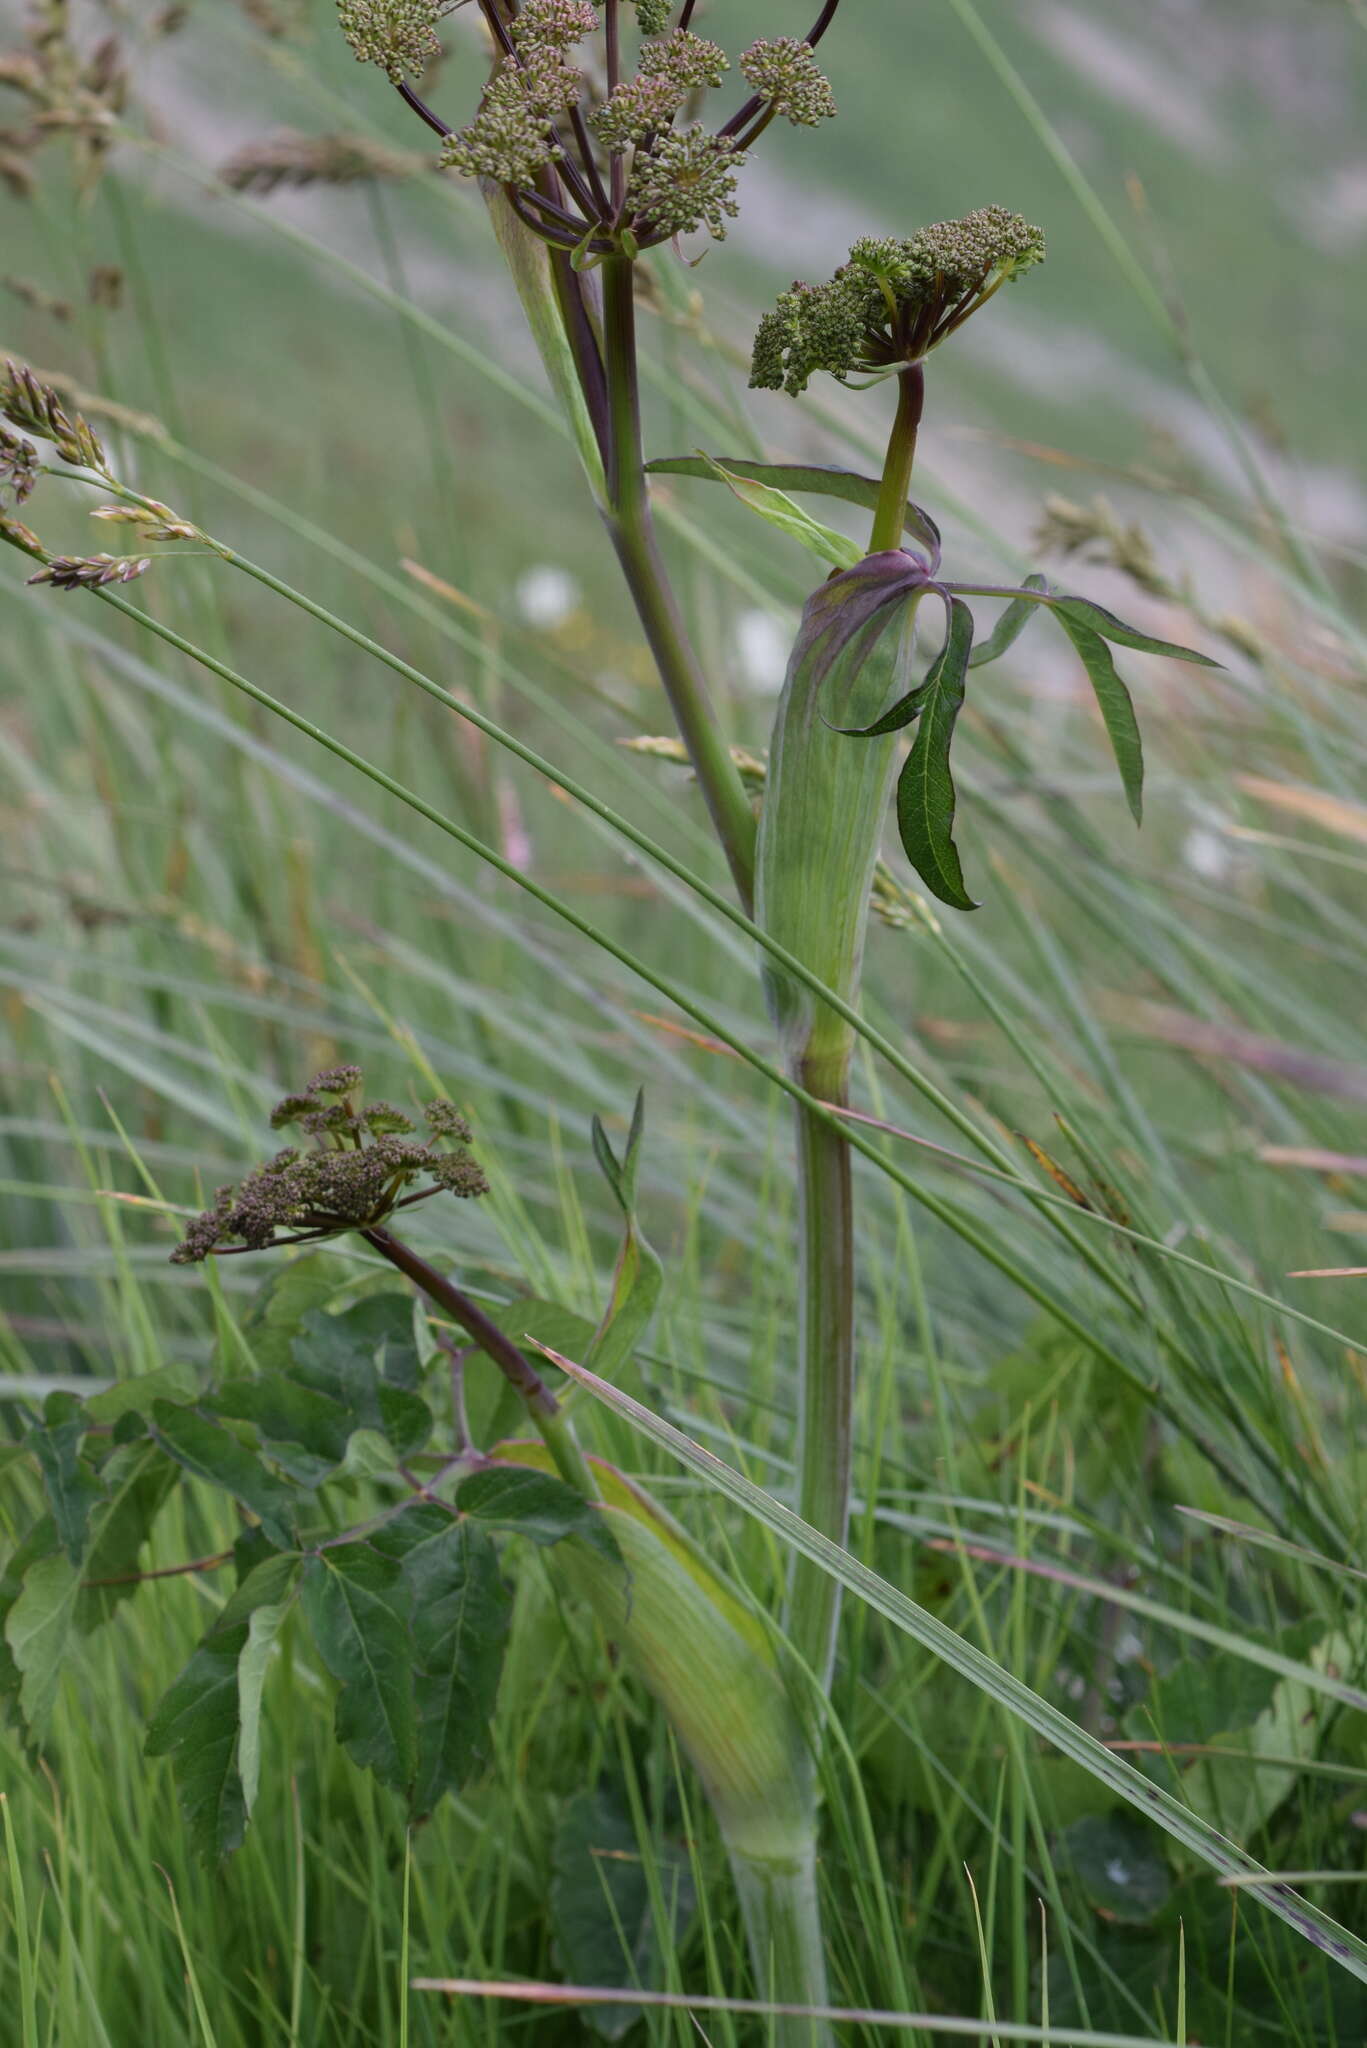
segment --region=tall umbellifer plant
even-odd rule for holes
[[[929,356],[1044,254],[1040,231],[996,205],[900,238],[864,238],[827,283],[793,285],[759,326],[751,382],[799,396],[815,373],[888,387],[896,400],[882,477],[710,457],[643,458],[635,280],[647,252],[683,237],[725,235],[748,155],[775,118],[814,128],[836,111],[815,54],[839,10],[828,0],[806,37],[757,41],[738,60],[749,95],[711,125],[706,110],[731,68],[722,47],[694,32],[695,0],[478,0],[491,65],[468,123],[453,129],[418,93],[451,0],[339,0],[340,25],[358,59],[377,65],[440,144],[448,169],[479,180],[536,340],[563,405],[753,935],[798,1122],[800,1511],[822,1534],[843,1542],[849,1513],[855,1349],[855,1235],[850,1150],[831,1111],[845,1108],[870,889],[894,781],[898,837],[922,884],[948,907],[973,909],[957,845],[950,750],[970,671],[1002,655],[1037,608],[1061,628],[1090,675],[1135,820],[1141,805],[1142,743],[1112,644],[1201,661],[1032,576],[1017,589],[968,584],[946,574],[936,524],[909,497]],[[27,1708],[39,1722],[51,1699],[54,1610],[70,1628],[102,1617],[89,1559],[123,1566],[142,1535],[131,1488],[149,1509],[177,1469],[217,1479],[251,1516],[238,1589],[156,1718],[153,1745],[177,1757],[191,1811],[211,1847],[230,1847],[249,1802],[259,1753],[252,1723],[270,1641],[297,1594],[340,1689],[339,1732],[355,1754],[424,1809],[471,1764],[496,1686],[499,1619],[488,1527],[508,1525],[549,1541],[655,1689],[702,1777],[732,1855],[761,1986],[799,2004],[823,2002],[812,1726],[800,1703],[831,1683],[838,1616],[836,1581],[809,1565],[793,1571],[786,1666],[733,1592],[642,1493],[586,1455],[526,1349],[393,1233],[394,1211],[442,1190],[477,1195],[481,1183],[455,1109],[434,1104],[421,1140],[402,1110],[364,1103],[354,1071],[341,1069],[280,1106],[308,1141],[273,1158],[195,1223],[179,1255],[194,1260],[356,1232],[504,1373],[540,1443],[487,1448],[467,1441],[453,1401],[453,1440],[436,1474],[415,1472],[433,1422],[403,1359],[371,1327],[323,1317],[280,1371],[207,1390],[157,1386],[101,1412],[58,1395],[30,1437],[52,1509],[7,1573],[8,1639]],[[719,482],[833,568],[806,604],[775,723],[759,820],[723,732],[652,530],[649,470]],[[0,488],[23,505],[53,446],[66,474],[113,497],[99,515],[132,528],[139,547],[186,541],[306,603],[218,540],[121,482],[95,432],[49,385],[13,364],[0,390]],[[650,1310],[659,1273],[633,1215],[638,1128],[620,1165],[600,1135],[599,1155],[627,1219],[622,1262],[590,1359],[608,1373],[628,1354]],[[369,1437],[412,1489],[394,1510],[334,1541],[313,1537],[303,1491],[352,1482]],[[32,581],[105,594],[146,572],[155,553],[54,557],[13,511],[0,510],[0,535],[40,562]],[[873,514],[867,551],[800,511],[791,494],[831,494]],[[489,1617],[473,1667],[453,1666],[452,1603],[471,1595]],[[994,630],[978,642],[970,598],[1005,600]],[[378,1629],[395,1677],[378,1686],[366,1628]],[[812,2043],[821,2024],[795,2019],[774,2038]],[[397,671],[453,703],[435,684],[386,654]]]

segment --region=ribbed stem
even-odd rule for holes
[[[898,376],[898,408],[889,442],[870,544],[871,554],[901,547],[906,508],[915,456],[918,432],[924,401],[924,368],[918,363],[904,369]]]
[[[744,907],[748,910],[753,900],[756,825],[751,805],[727,746],[656,545],[642,457],[632,262],[614,255],[603,262],[603,349],[609,408],[608,525],[618,558],[688,754]]]
[[[731,1861],[761,1998],[780,2003],[819,2007],[829,2003],[813,1840],[804,1857],[794,1862],[773,1862],[731,1852]],[[773,2048],[833,2048],[834,2037],[827,2021],[780,2013],[770,2018],[764,2039]]]

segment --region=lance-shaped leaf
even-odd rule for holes
[[[1038,598],[1022,594],[1014,597],[999,617],[988,636],[973,649],[969,661],[969,667],[985,666],[997,660],[1009,650],[1033,615],[1038,601],[1048,595],[1048,585],[1042,576],[1034,574],[1023,579],[1022,592],[1038,593]]]
[[[1170,642],[1145,633],[1129,625],[1095,602],[1081,597],[1051,593],[1047,602],[1058,615],[1072,618],[1109,641],[1148,653],[1213,668],[1222,667],[1218,661],[1178,643]]]
[[[644,1090],[638,1092],[623,1160],[620,1165],[600,1120],[594,1116],[591,1134],[595,1156],[622,1211],[626,1226],[606,1309],[586,1355],[595,1370],[607,1377],[616,1377],[630,1359],[653,1314],[663,1285],[663,1264],[639,1227],[636,1209],[636,1184],[644,1126]]]
[[[456,1519],[442,1506],[421,1503],[409,1508],[371,1536],[376,1548],[399,1560],[411,1594],[417,1758],[411,1805],[419,1817],[431,1812],[445,1791],[455,1791],[488,1759],[491,1724],[511,1617],[512,1595],[500,1572],[492,1536],[470,1518]]]
[[[871,511],[878,509],[882,487],[880,481],[840,468],[817,465],[763,463],[744,457],[716,458],[699,456],[657,459],[646,465],[648,473],[685,476],[706,481],[720,481],[718,470],[770,486],[779,491],[819,495],[854,504]],[[929,550],[932,574],[940,561],[941,537],[936,523],[924,509],[908,501],[904,529]]]
[[[255,1796],[259,1772],[261,1695],[269,1653],[295,1595],[302,1560],[294,1554],[272,1555],[247,1576],[160,1702],[149,1726],[145,1747],[148,1757],[169,1756],[192,1841],[207,1861],[218,1861],[240,1844]]]
[[[371,1768],[382,1783],[407,1794],[413,1784],[418,1760],[413,1687],[412,1591],[399,1562],[376,1545],[363,1539],[323,1549],[308,1561],[303,1584],[303,1604],[319,1654],[340,1687],[336,1711],[336,1735],[359,1765]]]
[[[93,1505],[102,1498],[103,1488],[81,1456],[87,1430],[87,1417],[82,1401],[72,1392],[56,1391],[49,1395],[43,1408],[43,1421],[31,1428],[25,1441],[39,1463],[47,1499],[62,1547],[73,1564],[79,1563],[85,1547],[87,1524]]]
[[[719,480],[726,483],[740,503],[820,559],[840,569],[850,569],[861,559],[865,551],[852,540],[811,517],[784,492],[770,483],[744,476],[709,457],[702,457]]]
[[[1053,607],[1055,618],[1074,646],[1087,672],[1109,737],[1131,814],[1138,825],[1142,820],[1143,758],[1141,735],[1129,690],[1117,671],[1106,641],[1065,602]]]
[[[920,718],[912,748],[898,781],[896,810],[900,837],[910,863],[934,895],[953,907],[967,911],[978,907],[967,891],[953,834],[957,798],[950,768],[950,745],[964,698],[965,679],[973,631],[972,616],[962,599],[946,596],[948,620],[945,642],[926,678]]]
[[[282,1550],[289,1548],[298,1498],[293,1488],[269,1470],[258,1455],[231,1432],[190,1407],[179,1407],[160,1400],[153,1406],[153,1434],[175,1460],[193,1474],[230,1492],[260,1518],[272,1542]]]

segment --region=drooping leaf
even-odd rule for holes
[[[294,1554],[276,1554],[257,1567],[237,1590],[154,1711],[144,1748],[149,1757],[169,1756],[192,1842],[207,1861],[216,1862],[239,1847],[258,1781],[260,1696],[269,1649],[292,1600],[302,1561]],[[253,1641],[253,1624],[258,1613],[268,1617]],[[249,1659],[245,1680],[241,1668],[244,1659]]]
[[[1039,606],[1028,597],[1016,596],[1007,606],[986,638],[973,649],[968,663],[971,668],[987,665],[1003,656],[1014,643]],[[1039,592],[1042,596],[1047,595],[1048,587],[1044,578],[1036,573],[1023,579],[1022,589]]]
[[[840,569],[849,569],[861,560],[865,551],[848,537],[812,518],[784,492],[773,485],[741,474],[710,458],[703,457],[718,479],[724,482],[743,505],[818,558]]]
[[[561,1479],[525,1466],[499,1463],[481,1469],[463,1480],[454,1499],[461,1513],[483,1523],[521,1533],[540,1545],[554,1544],[569,1536],[578,1537],[611,1561],[619,1558],[615,1542],[590,1503]]]
[[[1141,735],[1129,690],[1117,671],[1106,640],[1081,617],[1073,601],[1062,601],[1052,606],[1054,616],[1075,647],[1090,680],[1109,737],[1131,814],[1138,825],[1142,820],[1143,756]]]
[[[1222,667],[1218,661],[1178,643],[1173,643],[1147,634],[1127,624],[1112,613],[1092,600],[1072,595],[1050,594],[1050,607],[1060,616],[1070,618],[1094,631],[1106,640],[1152,654],[1212,668]],[[1027,579],[1031,584],[1042,579]]]
[[[945,643],[927,675],[920,717],[911,751],[899,777],[896,808],[900,839],[912,866],[934,895],[953,907],[966,911],[978,907],[967,891],[953,834],[956,794],[950,767],[950,745],[963,702],[966,671],[973,630],[972,616],[961,598],[947,598],[948,622]]]
[[[761,463],[745,457],[693,457],[655,459],[646,465],[648,473],[686,476],[706,481],[720,481],[718,469],[783,491],[825,496],[876,511],[882,488],[878,480],[839,468],[814,465]],[[921,507],[908,502],[904,529],[930,550],[932,574],[940,559],[941,537],[934,520]]]
[[[281,1550],[290,1548],[298,1498],[293,1488],[267,1468],[259,1456],[236,1436],[195,1409],[158,1401],[153,1408],[153,1427],[156,1438],[179,1464],[195,1475],[226,1490],[259,1516],[273,1544]]]
[[[85,1547],[87,1525],[92,1507],[103,1497],[100,1483],[81,1456],[89,1422],[82,1401],[72,1392],[54,1391],[44,1403],[43,1420],[29,1431],[25,1442],[36,1458],[43,1476],[44,1489],[61,1544],[73,1564],[79,1563]]]
[[[30,1562],[21,1587],[8,1612],[4,1630],[11,1657],[20,1676],[19,1705],[34,1740],[42,1741],[50,1720],[65,1659],[72,1644],[76,1608],[80,1587],[80,1568],[61,1550]]]
[[[663,1930],[656,1925],[651,1886],[630,1816],[621,1797],[604,1788],[581,1792],[565,1804],[557,1826],[552,1853],[551,1921],[561,1968],[571,1981],[614,1989],[663,1988],[662,1954],[676,1947],[693,1912],[695,1900],[691,1871],[683,1851],[671,1843],[652,1844],[651,1854],[668,1924]],[[628,2003],[585,2007],[583,2018],[604,2040],[618,2041],[640,2020],[642,2008]]]
[[[108,1620],[118,1605],[136,1592],[140,1556],[176,1480],[176,1464],[155,1444],[145,1439],[116,1449],[101,1467],[101,1481],[108,1499],[92,1516],[89,1545],[82,1567],[82,1585],[76,1609],[76,1627],[86,1635]]]
[[[308,1560],[303,1582],[303,1604],[321,1659],[339,1685],[336,1713],[336,1734],[358,1764],[371,1769],[383,1784],[408,1793],[414,1780],[417,1759],[411,1589],[399,1562],[366,1539],[325,1548]]]
[[[511,1616],[512,1596],[500,1573],[492,1536],[470,1519],[455,1519],[440,1506],[418,1503],[375,1532],[371,1540],[388,1555],[399,1557],[411,1596],[417,1750],[417,1767],[411,1802],[417,1816],[429,1814],[445,1792],[457,1790],[485,1761],[489,1752],[490,1730]]]

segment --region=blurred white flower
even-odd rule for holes
[[[541,564],[528,569],[518,580],[514,594],[517,607],[526,624],[540,630],[551,630],[561,625],[578,609],[581,599],[581,590],[577,579],[567,570],[552,564]]]

